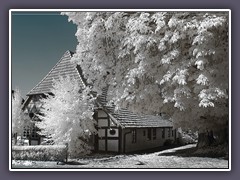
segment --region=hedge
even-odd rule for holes
[[[19,160],[26,160],[45,161],[67,161],[68,149],[69,148],[65,145],[38,145],[36,146],[13,146],[12,149],[12,159]]]

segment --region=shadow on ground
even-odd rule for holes
[[[57,165],[87,165],[88,163],[83,162],[85,163],[83,163],[75,161],[69,161],[67,162],[57,162]]]
[[[169,152],[161,153],[157,156],[171,156],[188,157],[203,157],[218,158],[222,158],[226,160],[228,160],[228,150],[226,150],[226,148],[220,145],[221,146],[213,146],[205,147],[201,148],[193,147],[186,149],[180,149],[173,152]]]
[[[157,152],[166,150],[175,148],[180,147],[183,145],[170,145],[166,146],[163,146],[151,149],[144,150],[131,152],[129,153],[125,153],[129,155],[132,154],[140,154],[138,155],[144,154],[148,154]]]

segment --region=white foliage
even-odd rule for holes
[[[182,69],[184,70],[177,70],[177,71],[176,75],[172,78],[173,82],[177,82],[179,85],[183,85],[187,84],[186,80],[186,76],[188,75],[187,69]]]
[[[200,74],[196,80],[197,80],[197,84],[204,85],[208,85],[208,78],[202,74]]]
[[[204,68],[204,61],[202,60],[197,60],[195,63],[196,66],[197,64],[197,68],[201,70],[205,69]]]
[[[68,75],[66,78],[60,77],[59,80],[54,80],[54,83],[52,91],[53,95],[48,95],[47,98],[41,100],[42,105],[41,112],[43,115],[38,116],[43,120],[36,125],[42,130],[40,134],[46,135],[56,143],[54,144],[63,144],[68,143],[71,156],[76,156],[82,153],[87,153],[90,149],[88,142],[89,136],[94,134],[95,132],[93,116],[93,110],[94,106],[93,104],[94,98],[90,94],[90,90],[87,86],[85,89],[80,89],[80,83],[76,79],[70,78]]]
[[[80,64],[83,70],[84,75],[93,86],[94,90],[101,94],[101,89],[107,85],[109,86],[110,102],[114,103],[117,107],[123,106],[140,113],[156,114],[160,112],[165,112],[171,115],[175,125],[190,128],[198,128],[217,127],[227,122],[228,109],[228,60],[228,14],[224,12],[147,12],[95,12],[90,19],[88,13],[80,12],[75,13],[64,13],[79,27],[76,35],[79,42],[73,60]],[[203,121],[201,117],[204,117],[209,120]]]
[[[26,116],[22,110],[22,104],[23,98],[22,100],[21,94],[19,89],[16,89],[12,95],[12,134],[18,133],[16,134],[21,135],[22,135],[23,131],[24,131],[24,127],[28,125],[30,122],[30,118],[28,118],[27,114]]]

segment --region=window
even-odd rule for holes
[[[152,139],[151,129],[149,128],[147,131],[147,139],[150,140]]]
[[[146,131],[144,129],[143,134],[143,136],[146,136]]]
[[[153,140],[157,139],[156,138],[156,128],[153,128]]]
[[[30,128],[28,127],[24,127],[23,137],[25,138],[29,138],[30,134]]]
[[[132,143],[136,143],[136,129],[135,129],[133,130],[132,131]]]
[[[172,130],[172,137],[174,137],[174,130]]]
[[[168,128],[168,137],[170,137],[170,128]]]
[[[116,130],[112,129],[111,128],[109,132],[111,136],[112,135],[115,135],[116,134]]]
[[[164,140],[165,136],[165,128],[163,128],[162,131],[162,137]]]
[[[37,129],[35,128],[33,128],[31,134],[31,138],[38,138]]]

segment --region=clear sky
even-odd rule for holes
[[[66,16],[60,15],[60,12],[12,12],[11,42],[12,64],[12,89],[19,88],[23,97],[42,79],[60,59],[65,51],[69,50],[74,52],[76,48],[77,43],[77,39],[75,35],[77,27],[72,22],[68,22],[68,17]]]

